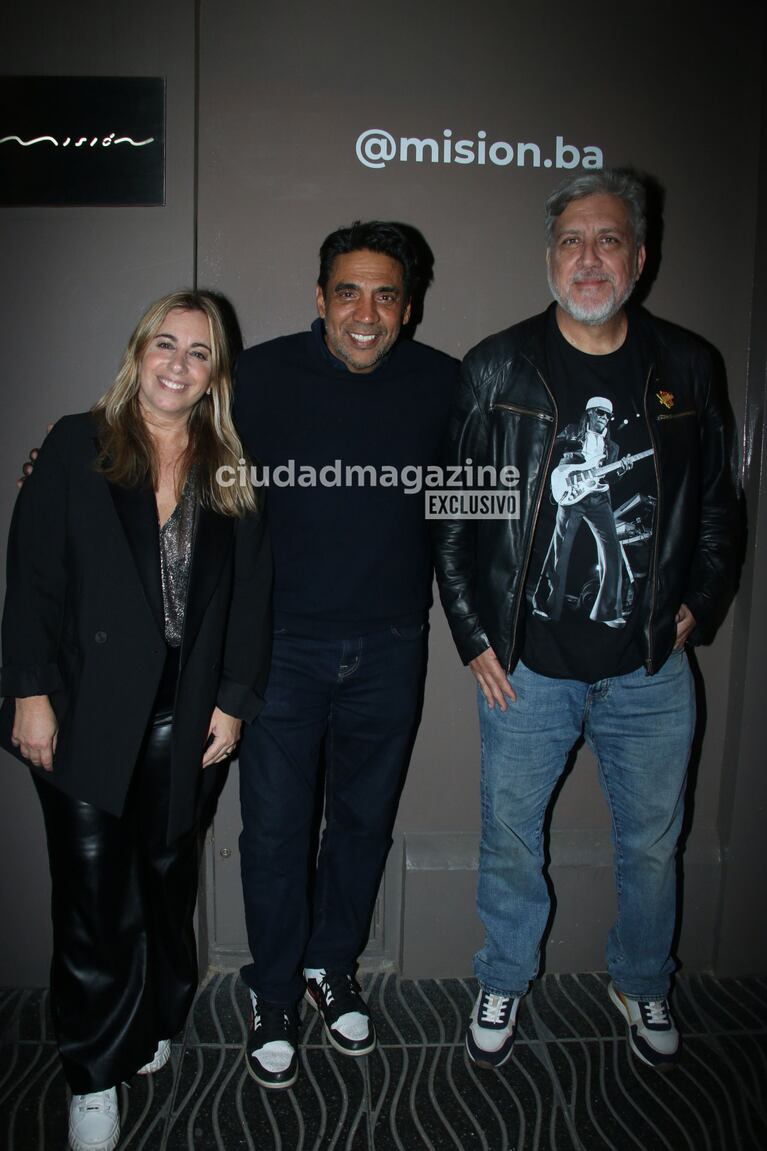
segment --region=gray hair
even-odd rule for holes
[[[547,247],[552,247],[556,220],[571,202],[593,195],[612,195],[622,200],[628,211],[635,243],[637,248],[645,242],[647,225],[646,216],[646,192],[642,182],[631,169],[607,168],[570,178],[548,197],[545,207],[545,234]]]

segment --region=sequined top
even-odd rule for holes
[[[168,519],[159,530],[161,576],[164,612],[165,638],[169,647],[179,647],[182,639],[184,618],[186,606],[197,501],[195,476],[190,472],[179,501]]]

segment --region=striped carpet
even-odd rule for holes
[[[246,995],[236,975],[213,974],[200,991],[186,1031],[174,1043],[171,1063],[153,1077],[138,1077],[121,1088],[122,1148],[134,1151],[330,1151],[624,1151],[767,1151],[767,979],[723,980],[697,975],[678,978],[672,1004],[685,1041],[680,1063],[664,1075],[639,1064],[627,1049],[623,1020],[608,1001],[606,975],[546,976],[537,983],[520,1010],[519,1035],[512,1060],[498,1072],[479,1071],[466,1060],[462,1034],[477,988],[473,980],[407,981],[392,975],[368,975],[362,980],[378,1026],[379,1047],[370,1057],[345,1059],[326,1044],[315,1012],[303,1007],[301,1076],[294,1090],[265,1093],[248,1077],[242,1057]],[[67,1095],[52,1036],[46,991],[0,991],[0,1148],[4,1151],[65,1151]]]

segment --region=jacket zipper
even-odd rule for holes
[[[506,404],[497,404],[492,407],[521,412],[544,420],[553,424],[553,433],[548,450],[543,475],[543,481],[539,486],[525,560],[518,586],[519,592],[515,608],[509,647],[509,655],[506,670],[507,677],[510,672],[512,657],[514,651],[521,599],[524,594],[525,584],[530,561],[535,530],[546,483],[546,479],[556,437],[558,421],[558,409],[553,395],[539,369],[533,365],[537,374],[550,398],[555,412],[553,416],[534,410]]]
[[[656,421],[669,420],[685,417],[695,416],[697,412],[693,409],[684,411],[673,413],[659,413],[656,417]]]
[[[651,379],[655,366],[653,362],[649,368],[645,386],[644,405],[645,416],[648,432],[653,449],[653,461],[656,478],[657,501],[655,522],[653,534],[651,600],[647,631],[648,641],[648,649],[646,665],[648,675],[653,674],[653,624],[656,600],[657,578],[657,558],[659,527],[661,519],[661,481],[656,442],[648,410],[648,397]],[[674,418],[669,414],[659,418]],[[677,415],[684,415],[689,413],[677,413]]]
[[[556,422],[556,417],[536,410],[516,405],[501,403],[497,403],[490,406],[491,411],[497,409],[511,411],[532,416],[550,422]],[[545,386],[545,381],[540,377]]]

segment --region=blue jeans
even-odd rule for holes
[[[582,733],[598,760],[600,781],[611,812],[618,913],[607,944],[607,967],[617,987],[630,999],[665,998],[674,966],[670,952],[676,913],[676,848],[681,826],[686,775],[695,721],[694,689],[686,655],[674,652],[656,675],[648,677],[643,669],[592,684],[541,676],[519,663],[510,679],[518,698],[505,712],[488,708],[480,692],[479,701],[482,752],[481,769],[482,822],[478,906],[485,928],[485,944],[475,957],[475,974],[489,991],[521,996],[538,971],[540,943],[551,909],[544,873],[543,826],[548,804],[574,744]]]
[[[420,715],[426,656],[427,624],[422,624],[345,639],[313,638],[276,630],[265,706],[253,725],[244,727],[240,753],[240,788],[243,829],[239,843],[247,930],[253,962],[241,969],[244,981],[267,1001],[287,1005],[299,999],[304,992],[303,966],[352,972],[366,938],[391,838],[398,802]],[[325,822],[318,857],[313,856],[314,834],[324,801]]]

